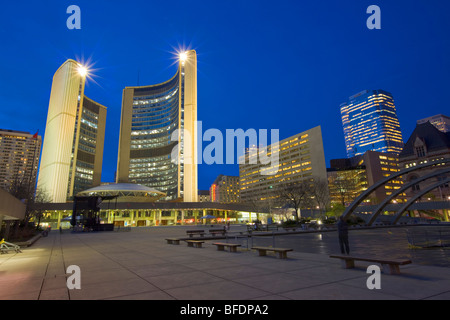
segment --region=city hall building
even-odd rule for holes
[[[80,197],[98,196],[109,200],[104,200],[100,205],[99,216],[103,224],[112,224],[116,227],[144,227],[174,225],[223,224],[228,223],[243,223],[252,222],[257,220],[267,222],[269,215],[264,209],[256,212],[251,207],[241,204],[234,203],[192,202],[163,202],[158,200],[165,197],[165,194],[150,187],[131,183],[107,184],[92,188],[79,193]],[[72,201],[64,203],[44,203],[35,205],[34,210],[39,211],[42,215],[40,222],[42,226],[65,229],[71,227],[73,205]],[[215,218],[204,219],[207,215]],[[273,217],[271,221],[277,221]]]
[[[106,107],[90,99],[83,94],[88,70],[77,62],[69,59],[56,71],[53,78],[40,166],[38,178],[37,189],[47,195],[52,203],[61,203],[69,200],[80,191],[99,185],[101,181],[102,164],[106,121]]]
[[[148,86],[126,87],[123,91],[123,96],[116,183],[134,183],[153,188],[166,194],[162,200],[178,200],[186,202],[198,202],[197,161],[197,62],[195,50],[191,50],[180,54],[178,70],[172,78],[162,83]]]

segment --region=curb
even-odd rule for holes
[[[27,241],[15,243],[17,245],[21,247],[28,247],[35,243],[38,239],[42,237],[42,233],[40,233],[34,236],[34,237]]]

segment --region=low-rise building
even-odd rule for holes
[[[219,175],[211,186],[210,189],[210,201],[214,202],[227,203],[236,203],[240,202],[239,179],[239,177],[237,176]]]
[[[209,190],[198,190],[198,201],[201,202],[209,202],[211,201],[210,192]]]
[[[398,163],[398,156],[392,153],[388,153],[372,151],[367,151],[362,155],[356,156],[351,158],[337,159],[330,160],[330,166],[327,170],[330,194],[331,201],[337,203],[347,205],[368,188],[380,180],[400,170]],[[379,203],[396,190],[401,188],[403,182],[401,178],[391,180],[383,186],[375,190],[366,202],[373,204]],[[400,195],[395,201],[400,202],[404,201],[404,196]]]
[[[443,132],[438,129],[428,121],[416,125],[416,127],[410,136],[403,150],[399,156],[399,164],[401,168],[408,168],[433,161],[438,165],[422,170],[412,172],[403,176],[404,183],[413,181],[425,175],[443,167],[439,160],[450,158],[450,132]],[[406,192],[408,198],[412,197],[429,186],[444,180],[450,177],[450,172],[419,182]],[[449,183],[445,183],[431,191],[424,196],[425,200],[433,200],[438,201],[443,200],[447,200],[450,195]]]
[[[433,116],[418,120],[416,124],[422,124],[428,122],[429,122],[439,130],[445,133],[450,132],[450,117],[447,116],[442,114],[438,114],[438,115]]]

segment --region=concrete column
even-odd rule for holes
[[[197,224],[198,214],[198,210],[194,210],[194,218],[195,224]]]
[[[59,229],[60,228],[61,218],[61,211],[58,211],[58,217],[57,224],[56,228]]]
[[[197,56],[194,50],[186,51],[186,59],[181,62],[184,68],[184,128],[185,132],[184,145],[184,173],[183,188],[184,192],[183,197],[184,202],[198,202],[198,192],[197,143],[197,60]]]

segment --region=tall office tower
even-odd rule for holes
[[[182,200],[186,202],[198,202],[197,163],[197,60],[195,51],[191,50],[180,55],[178,69],[176,73],[170,80],[156,85],[133,87],[126,87],[123,92],[122,108],[117,169],[117,183],[136,183],[151,187],[166,194],[165,200]]]
[[[416,124],[422,124],[428,122],[429,122],[433,125],[439,130],[445,133],[450,132],[450,117],[447,116],[442,114],[438,114],[438,115],[433,116],[418,120]]]
[[[39,161],[41,145],[41,137],[36,134],[33,135],[27,132],[0,129],[0,188],[10,191],[25,186],[32,192],[34,192]]]
[[[73,60],[67,60],[54,74],[51,92],[38,181],[38,189],[47,193],[52,202],[59,203],[68,201],[79,191],[92,187],[100,185],[106,121],[106,108],[85,96],[84,91],[87,70],[77,62]]]
[[[366,90],[349,97],[348,101],[340,105],[347,155],[349,158],[354,156],[364,154],[367,150],[382,152],[389,152],[398,155],[401,151],[404,145],[393,97],[390,93],[382,90]]]
[[[257,152],[249,152],[240,158],[239,171],[240,199],[241,203],[256,201],[269,201],[277,197],[277,188],[287,183],[291,184],[300,183],[304,181],[327,181],[327,175],[321,129],[322,127],[318,126],[283,140],[279,142],[277,146],[271,145],[267,148],[267,154],[278,159],[275,165],[265,165],[256,161],[251,162],[251,158],[257,156]],[[264,171],[272,173],[270,175],[262,174]]]

